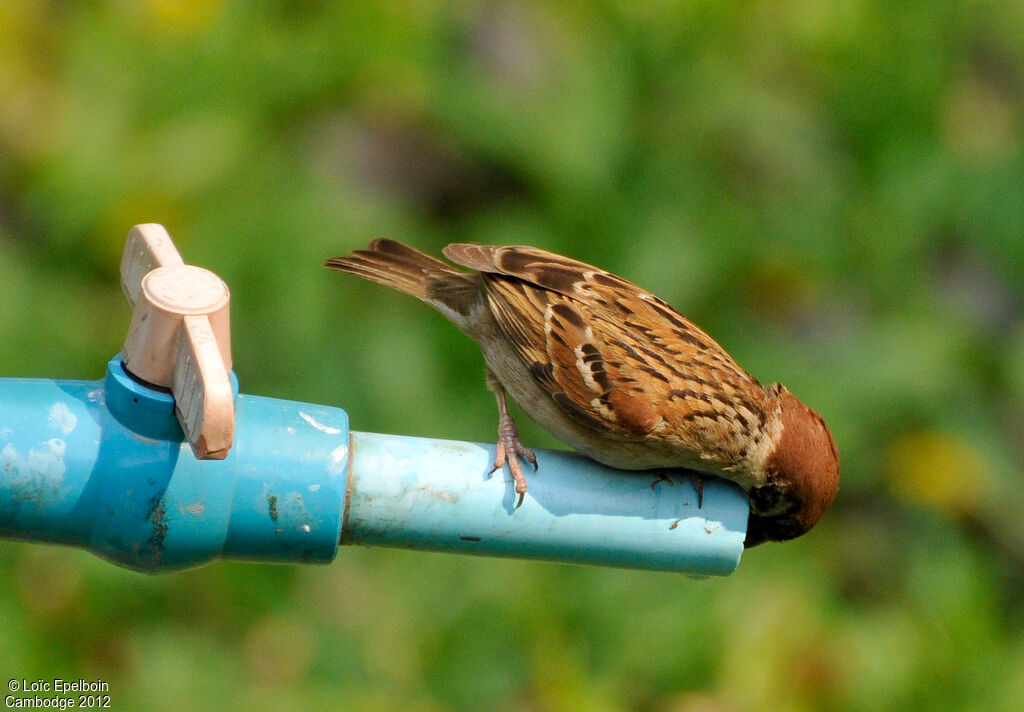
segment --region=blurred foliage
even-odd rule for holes
[[[843,456],[843,489],[830,515],[804,540],[752,550],[729,579],[695,582],[668,575],[377,550],[343,549],[332,567],[303,569],[225,563],[152,579],[120,570],[76,550],[0,541],[0,669],[9,677],[106,679],[117,709],[634,710],[693,712],[748,710],[1024,710],[1024,487],[1024,4],[1009,2],[498,2],[233,2],[229,0],[48,2],[5,0],[0,18],[0,374],[99,379],[106,360],[119,350],[129,317],[116,278],[123,238],[135,222],[163,222],[188,260],[215,270],[232,285],[235,367],[245,392],[341,405],[357,429],[490,441],[496,421],[476,349],[441,317],[407,297],[321,269],[322,260],[388,234],[434,253],[450,241],[535,244],[607,267],[661,295],[712,333],[755,377],[782,381],[829,420]],[[534,425],[521,423],[527,443],[557,445]]]

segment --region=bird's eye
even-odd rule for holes
[[[770,514],[777,513],[782,507],[784,496],[780,488],[773,485],[767,485],[756,487],[751,490],[749,495],[752,509],[761,514]]]

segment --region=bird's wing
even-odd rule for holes
[[[664,302],[627,281],[599,268],[532,247],[454,244],[443,251],[450,260],[482,272],[490,309],[539,384],[570,417],[593,429],[619,438],[661,440],[702,452],[722,449],[735,451],[739,435],[765,422],[764,390],[712,338]]]

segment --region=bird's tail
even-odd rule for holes
[[[439,260],[394,240],[379,238],[371,242],[365,250],[355,250],[351,256],[330,258],[324,263],[327,267],[358,276],[402,291],[425,301],[432,302],[436,299],[435,292],[438,286],[453,281],[464,284],[471,275],[460,271]]]

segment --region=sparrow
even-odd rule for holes
[[[786,541],[806,533],[820,520],[838,492],[839,462],[836,445],[823,419],[778,382],[765,387],[738,365],[716,341],[661,299],[620,277],[596,267],[534,247],[449,244],[442,252],[450,261],[473,271],[465,272],[392,239],[378,239],[349,256],[327,259],[325,266],[377,282],[409,294],[434,307],[480,345],[487,367],[486,382],[497,398],[499,424],[494,471],[508,464],[521,505],[527,489],[519,458],[537,467],[536,455],[522,444],[505,399],[510,395],[528,415],[561,440],[592,460],[623,470],[684,469],[695,476],[712,475],[731,480],[741,487],[751,503],[745,547],[771,540]]]

